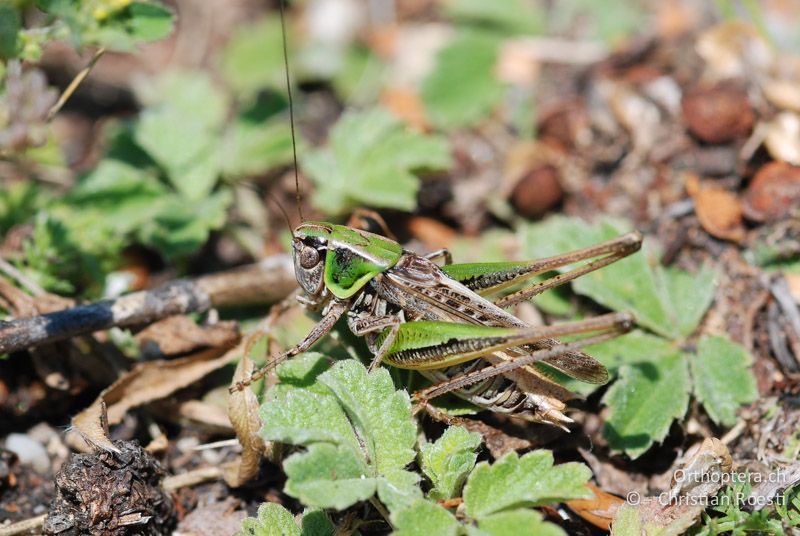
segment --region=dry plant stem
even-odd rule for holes
[[[292,263],[289,255],[276,255],[258,263],[213,275],[171,282],[157,289],[137,292],[111,300],[104,300],[43,315],[0,322],[0,355],[109,328],[148,324],[168,316],[206,311],[212,307],[278,302],[289,294],[296,286]]]
[[[101,47],[97,50],[92,58],[87,65],[73,79],[54,105],[50,109],[46,117],[46,121],[50,122],[58,112],[72,95],[80,84],[83,82],[99,59],[102,57],[106,50],[107,49]]]
[[[182,474],[169,476],[164,479],[162,486],[166,491],[173,491],[179,488],[193,486],[211,480],[218,480],[222,478],[226,466],[231,464],[223,464],[219,466],[211,466],[201,467]]]
[[[48,514],[43,514],[38,516],[4,526],[0,526],[0,536],[15,536],[23,534],[29,534],[31,530],[37,529],[42,526]]]
[[[35,296],[40,296],[46,293],[37,283],[15,268],[14,266],[4,259],[0,258],[0,271],[9,277],[15,280]]]

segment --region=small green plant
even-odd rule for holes
[[[283,490],[309,508],[346,509],[364,501],[379,502],[388,509],[389,519],[399,534],[466,534],[475,525],[486,534],[530,533],[535,534],[564,534],[558,526],[544,521],[534,507],[592,495],[585,484],[592,473],[581,463],[554,464],[550,451],[539,450],[520,456],[513,452],[492,463],[476,463],[481,436],[459,427],[449,427],[437,441],[418,444],[417,427],[411,413],[411,405],[406,391],[396,390],[387,370],[382,369],[369,373],[363,365],[350,359],[337,362],[331,368],[325,355],[311,353],[301,355],[277,368],[279,382],[267,391],[261,411],[263,438],[302,447],[284,460],[283,467],[288,479]],[[305,526],[308,513],[303,519],[303,528],[288,524],[292,516],[274,505],[259,513],[259,520],[247,520],[243,526],[244,534],[273,534],[257,530],[267,525],[267,515],[284,518],[288,533],[307,534]],[[436,501],[463,496],[463,508],[456,513]]]
[[[649,256],[645,254],[632,256],[599,271],[586,275],[572,283],[573,290],[613,310],[630,310],[635,313],[638,325],[652,332],[636,331],[589,349],[618,379],[604,395],[603,402],[612,410],[603,431],[612,448],[624,451],[632,457],[639,457],[656,441],[663,440],[672,422],[686,413],[691,392],[700,401],[713,422],[730,427],[736,420],[735,411],[739,406],[752,402],[757,394],[755,380],[750,369],[752,358],[744,348],[724,336],[707,336],[687,345],[713,299],[716,286],[714,271],[705,268],[694,274],[661,266]],[[523,226],[519,235],[528,255],[543,256],[593,243],[618,234],[626,229],[625,223],[606,220],[593,227],[579,220],[558,217],[542,223]],[[575,386],[586,394],[592,386]]]

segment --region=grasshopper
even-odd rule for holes
[[[584,382],[600,384],[608,382],[608,372],[601,363],[581,351],[582,347],[606,340],[630,330],[635,319],[628,313],[612,313],[593,318],[549,326],[530,326],[505,309],[634,253],[641,247],[642,237],[637,231],[576,251],[533,261],[455,264],[446,249],[423,256],[407,250],[393,239],[358,228],[323,222],[303,222],[291,233],[295,274],[303,294],[296,297],[308,310],[321,311],[322,319],[301,342],[269,361],[265,366],[231,388],[231,392],[241,390],[285,360],[307,350],[328,333],[343,315],[355,336],[363,336],[373,356],[370,371],[381,363],[421,372],[434,384],[414,395],[418,407],[427,407],[428,400],[451,392],[477,406],[534,422],[549,423],[563,428],[572,420],[563,413],[574,394],[551,378],[553,369]],[[295,186],[300,210],[292,97],[286,41],[284,2],[280,0],[284,58],[295,166]],[[586,263],[512,293],[490,300],[491,296],[539,275],[582,261]],[[555,337],[582,334],[590,335],[568,343],[560,343]]]
[[[603,384],[609,379],[606,367],[579,349],[629,331],[634,321],[630,313],[613,313],[579,321],[547,326],[531,326],[504,309],[631,254],[641,248],[641,234],[634,232],[577,251],[533,261],[453,264],[449,252],[442,250],[423,256],[406,250],[394,240],[360,229],[323,222],[304,222],[293,231],[292,242],[295,273],[303,294],[297,298],[308,309],[322,312],[322,319],[301,342],[273,359],[249,379],[237,383],[231,390],[240,390],[288,358],[307,350],[330,331],[340,318],[346,315],[348,327],[357,336],[363,336],[374,357],[370,369],[381,363],[418,371],[435,383],[414,396],[417,402],[424,405],[432,398],[450,392],[482,408],[533,421],[563,426],[571,421],[563,412],[572,393],[551,378],[552,369],[584,382]],[[487,297],[536,276],[581,261],[589,261],[563,273],[490,301]],[[555,337],[587,333],[591,335],[569,343],[560,343]],[[442,267],[435,263],[436,258],[444,261]]]

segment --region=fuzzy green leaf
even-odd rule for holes
[[[752,358],[745,348],[725,337],[719,336],[703,337],[698,345],[697,354],[689,361],[694,385],[695,395],[715,423],[730,426],[736,423],[736,411],[741,405],[751,403],[758,395],[755,379],[750,369]]]
[[[292,455],[284,461],[284,470],[288,478],[284,490],[288,494],[300,500],[303,504],[342,510],[358,502],[369,498],[376,493],[376,478],[369,475],[373,473],[363,457],[346,446],[337,446],[327,443],[315,443],[310,446],[307,452]]]
[[[691,273],[671,268],[663,269],[667,293],[674,309],[674,315],[678,331],[682,336],[686,337],[692,334],[698,326],[714,297],[716,286],[716,272],[709,268],[702,268],[698,273]]]
[[[507,0],[501,3],[494,4],[480,0],[450,0],[445,5],[449,16],[461,22],[486,26],[494,30],[501,31],[504,35],[515,34],[539,34],[544,28],[544,9],[537,9],[533,3],[523,0]]]
[[[683,416],[688,406],[690,386],[686,356],[676,349],[670,350],[669,342],[652,338],[652,349],[643,349],[646,353],[641,360],[624,366],[619,371],[620,378],[612,385],[602,400],[612,410],[604,429],[604,434],[613,450],[623,450],[633,458],[640,456],[656,441],[661,441],[667,434],[672,421]]]
[[[585,485],[591,474],[589,468],[582,464],[573,462],[554,466],[552,452],[545,450],[536,450],[521,457],[515,452],[511,452],[491,465],[485,462],[478,464],[472,472],[463,492],[466,513],[472,517],[480,518],[512,508],[545,504],[575,498],[591,497],[591,493]]]
[[[325,513],[320,510],[307,510],[303,513],[301,525],[298,526],[292,514],[281,505],[267,502],[259,507],[256,518],[245,518],[242,522],[241,529],[235,536],[331,536],[335,531],[335,527]]]
[[[319,374],[320,355],[310,355],[298,365],[292,363],[279,367],[279,376],[286,384],[278,384],[269,391],[261,412],[263,427],[261,433],[267,439],[308,447],[307,451],[294,454],[283,463],[288,479],[284,491],[307,505],[327,508],[344,509],[375,494],[392,510],[404,507],[422,495],[417,485],[418,475],[403,469],[413,460],[416,428],[412,419],[408,394],[395,390],[388,371],[382,369],[369,374],[364,366],[353,360],[340,361],[326,372]]]
[[[480,518],[478,522],[479,533],[491,536],[504,536],[512,534],[516,536],[566,536],[565,531],[555,524],[544,521],[542,514],[534,510],[527,510],[520,509],[497,513]]]
[[[395,536],[414,536],[426,534],[433,534],[445,536],[454,536],[459,533],[460,525],[454,516],[444,508],[433,502],[421,499],[417,499],[408,507],[393,514],[392,519],[396,529]]]
[[[436,58],[436,64],[424,81],[421,88],[421,98],[432,122],[438,127],[444,129],[463,127],[476,123],[487,116],[498,103],[504,92],[503,84],[496,78],[494,71],[500,40],[496,34],[473,31],[460,33],[448,44],[439,51]]]
[[[444,138],[420,134],[405,128],[401,122],[381,108],[344,114],[330,132],[329,147],[309,153],[303,160],[303,166],[317,186],[313,202],[321,209],[331,214],[342,214],[359,205],[390,208],[409,211],[416,207],[416,197],[419,187],[419,180],[412,172],[424,169],[446,169],[450,164],[449,146]]]
[[[166,37],[172,32],[174,23],[174,14],[166,8],[150,2],[133,2],[128,6],[127,15],[129,17],[125,22],[127,32],[132,39],[146,42],[159,40]]]
[[[173,72],[162,76],[153,87],[140,91],[140,98],[151,104],[141,115],[134,132],[136,143],[146,151],[165,171],[169,180],[179,193],[189,200],[201,200],[207,197],[217,182],[221,166],[220,156],[216,148],[220,129],[227,112],[227,103],[224,93],[215,87],[209,77],[200,73],[187,73]]]
[[[283,47],[280,17],[270,16],[250,25],[238,29],[229,40],[221,54],[221,70],[226,81],[233,89],[246,97],[255,95],[259,91],[267,88],[283,93],[285,89],[285,73],[283,59]]]
[[[246,518],[242,523],[241,529],[236,536],[300,536],[301,532],[300,527],[297,526],[291,513],[282,506],[275,503],[265,502],[259,507],[256,518]]]
[[[423,471],[430,479],[434,486],[428,495],[434,499],[449,499],[458,496],[466,477],[474,466],[477,456],[476,450],[481,442],[480,434],[467,431],[464,427],[450,426],[436,442],[424,445],[421,449],[421,462]]]

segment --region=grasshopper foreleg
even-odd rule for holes
[[[388,330],[385,337],[380,346],[375,353],[374,357],[370,364],[368,371],[374,370],[381,362],[391,347],[399,332],[402,321],[397,315],[384,315],[386,316],[372,317],[357,320],[351,323],[350,327],[352,332],[357,336],[362,336],[381,331]]]
[[[311,347],[331,330],[337,321],[348,308],[348,304],[345,302],[333,301],[330,305],[327,312],[320,321],[302,341],[293,347],[277,356],[252,374],[249,378],[240,381],[228,389],[230,393],[242,390],[253,382],[258,380],[265,376],[269,371],[284,361],[294,356],[307,350]]]

